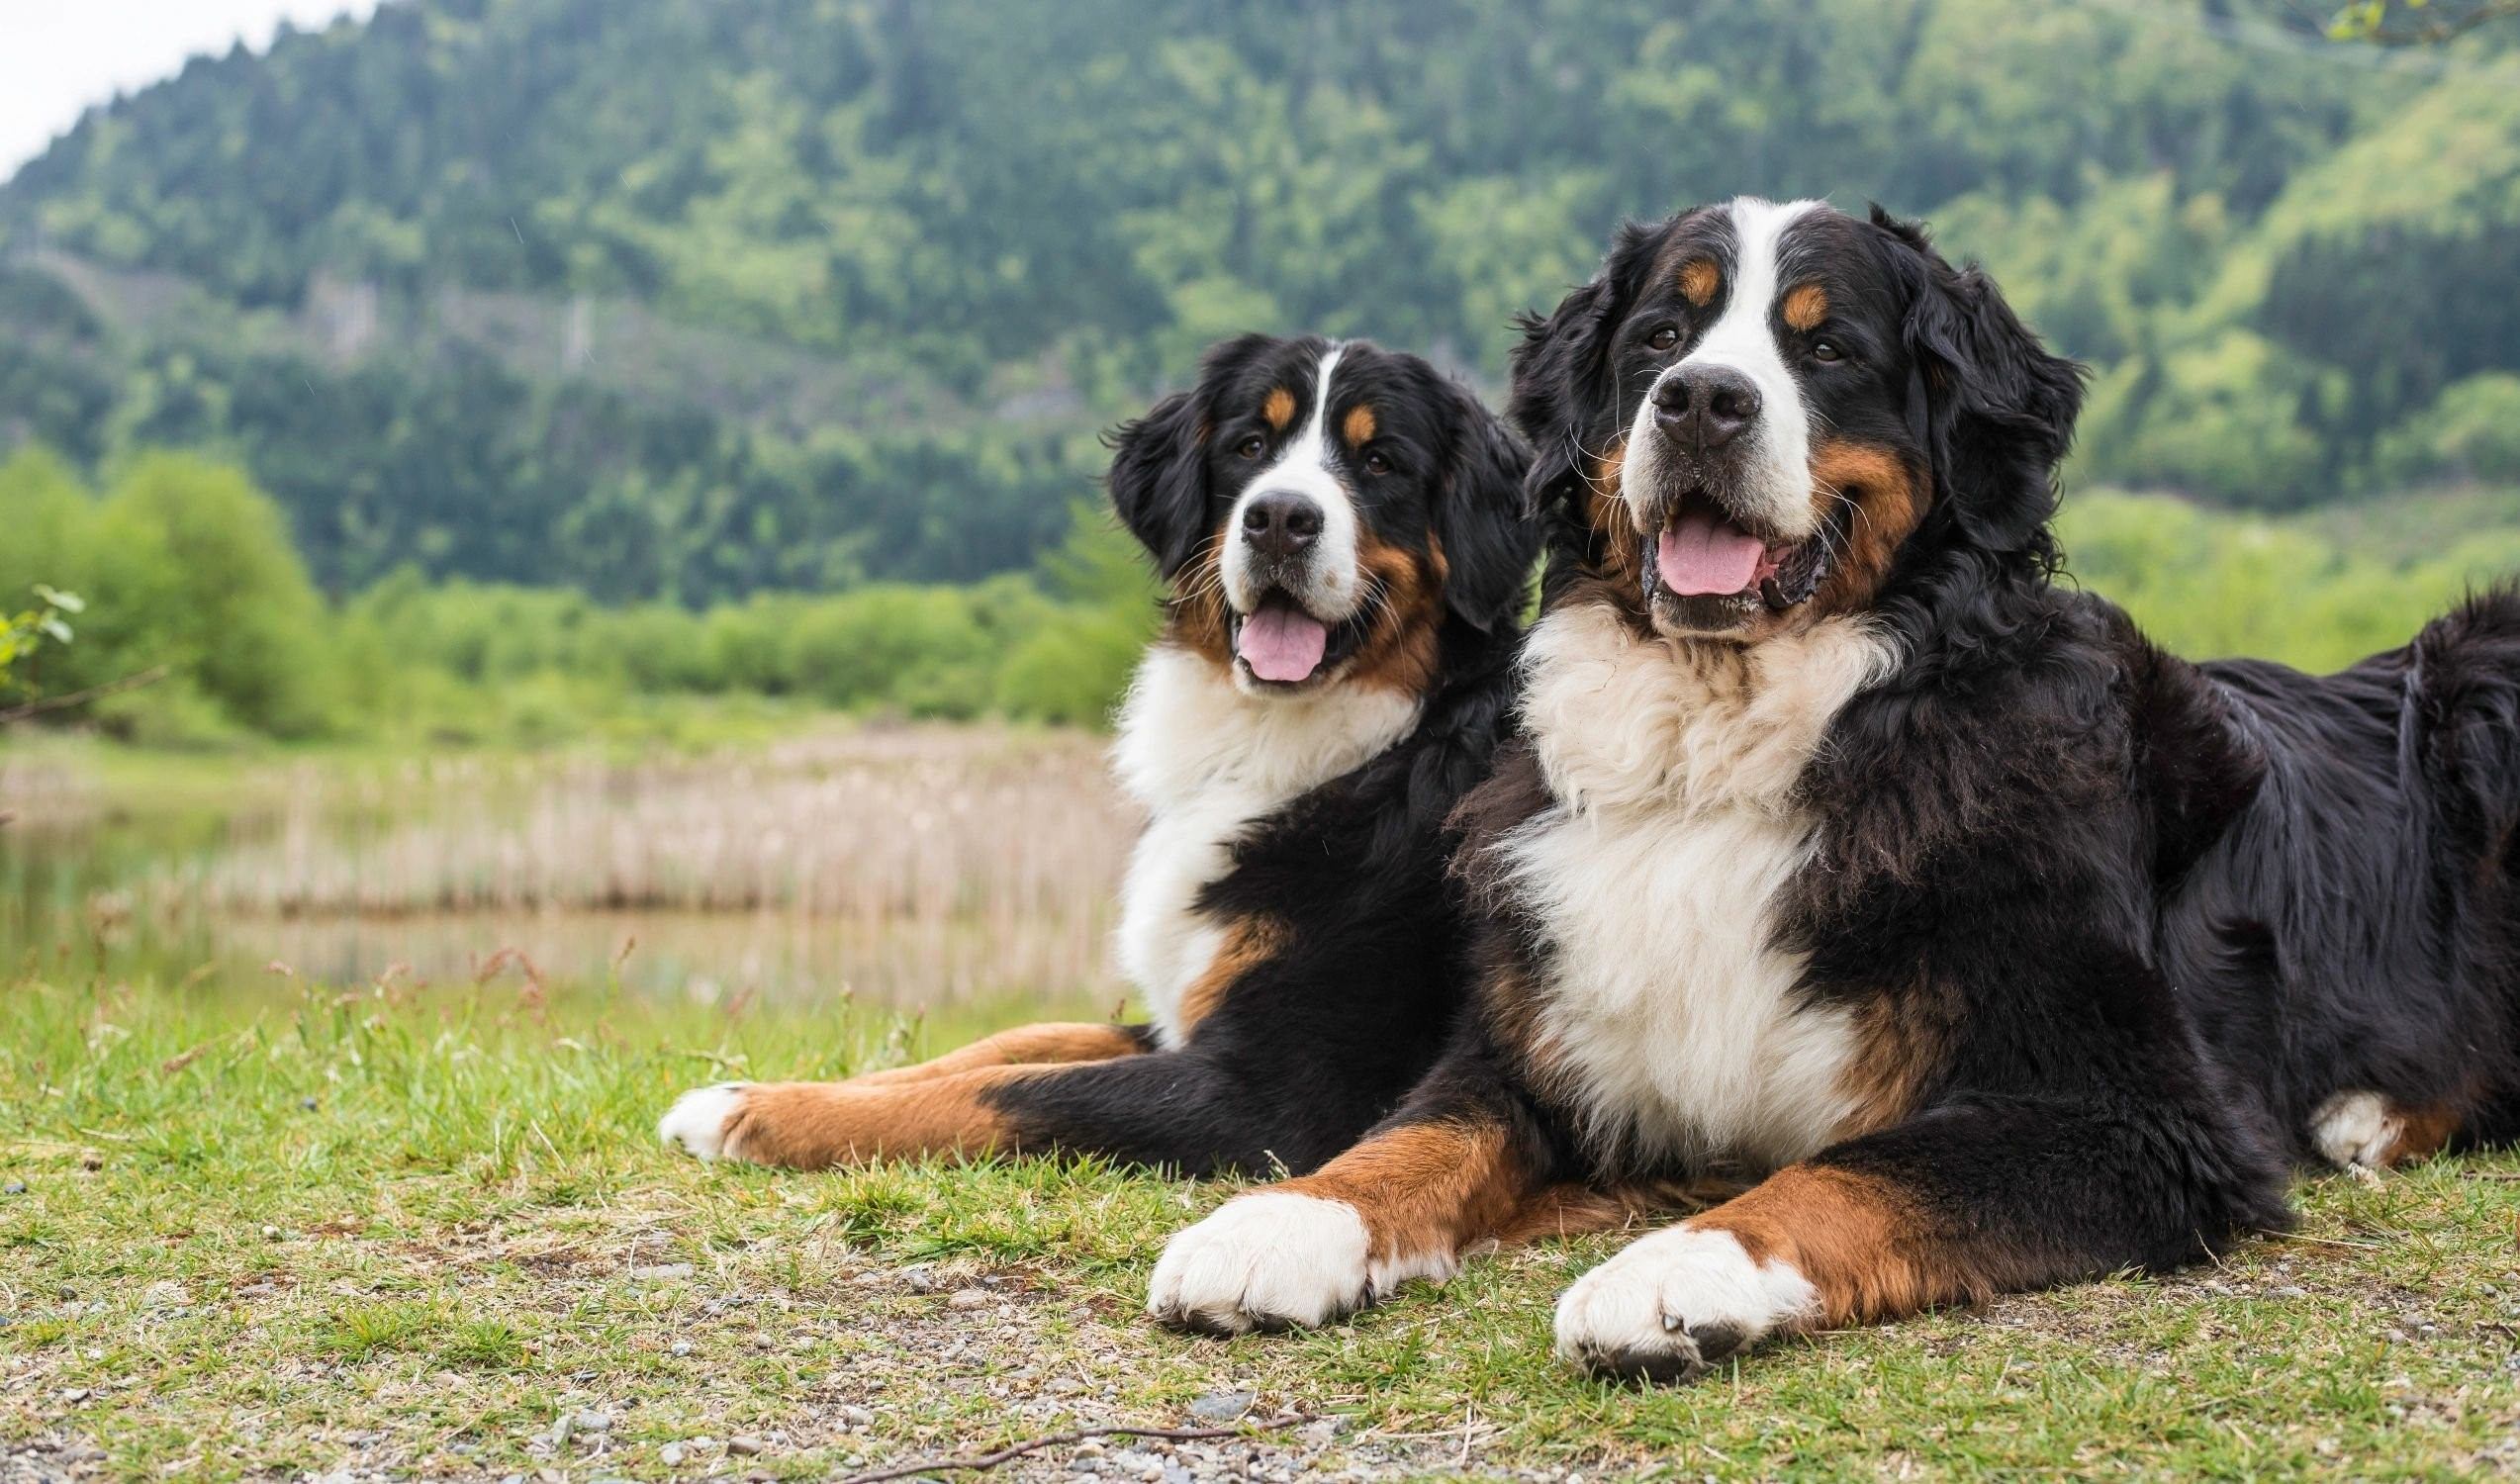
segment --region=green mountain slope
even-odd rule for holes
[[[231,449],[282,500],[322,580],[358,588],[396,566],[686,600],[892,577],[959,580],[1024,563],[1059,534],[1098,464],[1092,430],[1184,376],[1199,345],[1247,326],[1365,334],[1428,350],[1493,388],[1512,316],[1585,276],[1612,222],[1741,189],[1883,202],[1934,218],[1952,249],[1985,257],[2052,335],[2099,370],[2083,472],[2270,508],[2330,501],[2382,479],[2520,478],[2520,65],[2485,37],[2406,62],[2327,46],[2242,1],[1826,0],[1786,8],[1735,0],[1436,0],[1414,5],[1071,0],[1055,8],[950,0],[390,0],[373,19],[209,61],[89,119],[0,190],[0,441],[44,440],[88,463],[147,441]]]

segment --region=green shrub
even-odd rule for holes
[[[2245,655],[2276,659],[2312,671],[2326,671],[2401,643],[2475,587],[2510,573],[2520,558],[2520,539],[2489,537],[2467,543],[2430,561],[2401,565],[2363,556],[2305,525],[2213,513],[2175,498],[2088,492],[2069,499],[2059,526],[2072,574],[2083,586],[2125,606],[2156,642],[2193,659]]]
[[[2379,439],[2374,456],[2375,473],[2384,482],[2405,483],[2444,478],[2485,482],[2520,483],[2520,375],[2495,371],[2473,376],[2449,386],[2430,407],[2414,415]]]

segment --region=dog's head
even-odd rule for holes
[[[1879,212],[1859,220],[1813,201],[1783,205],[1747,198],[1622,230],[1600,274],[1545,318],[1530,321],[1515,359],[1512,414],[1538,451],[1528,486],[1538,501],[1574,500],[1593,529],[1591,568],[1637,619],[1666,636],[1752,642],[1873,603],[1913,552],[1966,547],[2028,572],[2047,569],[2054,467],[2068,446],[2083,388],[2078,367],[2045,351],[1980,271],[1952,269],[1916,229]]]
[[[1249,335],[1212,348],[1195,390],[1170,397],[1115,433],[1109,489],[1121,518],[1150,551],[1171,591],[1171,637],[1230,668],[1239,689],[1263,694],[1303,692],[1347,681],[1420,692],[1434,677],[1440,631],[1447,618],[1487,631],[1513,620],[1538,547],[1537,527],[1521,509],[1527,454],[1501,421],[1467,392],[1419,358],[1360,343]]]

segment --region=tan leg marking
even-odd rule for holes
[[[2402,1111],[2397,1114],[2399,1126],[2397,1137],[2384,1154],[2384,1160],[2390,1166],[2427,1158],[2443,1150],[2459,1132],[2464,1121],[2460,1110],[2446,1106]]]
[[[1002,1115],[980,1097],[990,1089],[1055,1071],[1056,1067],[1011,1066],[975,1069],[886,1085],[802,1082],[755,1084],[744,1088],[723,1130],[727,1155],[751,1162],[806,1169],[930,1156],[973,1157],[1012,1151],[1011,1132]]]
[[[1143,1053],[1147,1048],[1123,1027],[1106,1023],[1041,1023],[1008,1029],[917,1065],[863,1073],[848,1080],[852,1086],[891,1085],[985,1067],[1015,1065],[1069,1064],[1106,1060]]]
[[[1369,1138],[1313,1174],[1278,1183],[1269,1190],[1347,1203],[1359,1214],[1367,1233],[1369,1258],[1378,1262],[1459,1251],[1466,1244],[1511,1229],[1531,1194],[1520,1162],[1511,1157],[1504,1129],[1485,1124],[1436,1123],[1401,1127]]]
[[[1800,1165],[1782,1170],[1743,1195],[1684,1224],[1687,1228],[1730,1232],[1754,1262],[1787,1261],[1819,1292],[1825,1324],[1842,1325],[1871,1322],[1912,1314],[1935,1305],[1976,1301],[2004,1286],[1967,1260],[1955,1245],[1929,1232],[1908,1196],[1883,1180],[1845,1170]]]
[[[1908,1119],[1918,1104],[1923,1086],[1942,1063],[1957,1012],[1929,984],[1919,983],[1904,994],[1878,995],[1865,1002],[1855,1013],[1855,1035],[1861,1051],[1849,1058],[1837,1081],[1853,1102],[1851,1116],[1834,1134],[1840,1141],[1887,1128]]]
[[[1184,1039],[1196,1036],[1196,1028],[1221,1005],[1235,984],[1250,971],[1279,954],[1290,936],[1286,925],[1274,917],[1255,916],[1236,921],[1227,931],[1219,948],[1205,970],[1182,992],[1179,1014]]]

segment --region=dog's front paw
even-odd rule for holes
[[[750,1083],[728,1082],[694,1089],[680,1096],[658,1123],[659,1139],[704,1160],[741,1158],[726,1134],[739,1114]]]
[[[1555,1314],[1556,1348],[1562,1358],[1599,1376],[1661,1382],[1686,1381],[1736,1349],[1818,1316],[1817,1290],[1789,1262],[1755,1261],[1729,1232],[1675,1227],[1644,1237],[1580,1278],[1563,1294]]]
[[[1288,1192],[1262,1192],[1233,1198],[1203,1221],[1176,1234],[1166,1246],[1152,1280],[1147,1312],[1167,1324],[1214,1336],[1321,1325],[1368,1305],[1376,1296],[1366,1227],[1355,1209],[1345,1202]]]

